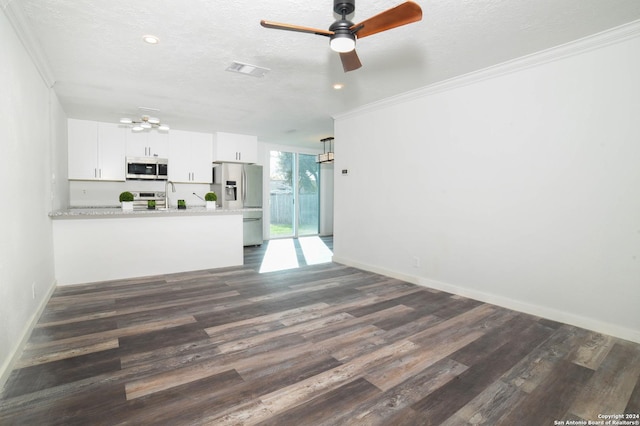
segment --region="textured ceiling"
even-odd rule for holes
[[[158,108],[161,120],[178,129],[256,134],[260,141],[318,147],[320,139],[333,134],[333,116],[358,106],[581,38],[640,18],[640,0],[417,0],[424,12],[422,21],[359,40],[357,49],[363,68],[344,74],[338,55],[329,50],[327,37],[262,28],[258,22],[263,19],[325,29],[335,20],[332,0],[183,0],[2,0],[6,7],[18,8],[25,17],[26,27],[46,57],[55,81],[54,88],[69,117],[117,122],[122,115],[139,116],[138,107]],[[402,2],[397,0],[358,0],[352,21],[359,22]],[[234,60],[271,69],[265,77],[259,78],[224,71]],[[161,42],[154,46],[141,42],[144,34],[156,35]],[[334,82],[346,85],[339,91],[332,88]]]

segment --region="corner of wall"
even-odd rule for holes
[[[0,394],[4,387],[14,367],[19,360],[35,326],[36,326],[39,320],[54,292],[57,286],[56,280],[52,281],[52,282],[48,292],[42,299],[36,311],[31,316],[23,330],[18,343],[9,357],[6,358],[0,368]]]

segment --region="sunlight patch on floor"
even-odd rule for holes
[[[319,237],[315,236],[312,237],[303,237],[298,240],[303,252],[307,264],[311,265],[332,262],[333,253]]]
[[[268,245],[260,269],[260,273],[277,271],[282,270],[298,268],[299,266],[293,239],[277,239],[268,241]]]
[[[296,252],[296,245],[295,240],[291,238],[285,239],[276,239],[267,241],[267,247],[259,272],[261,273],[292,269],[299,267],[298,256]],[[312,265],[331,262],[333,254],[330,248],[317,236],[299,238],[297,241],[304,256],[306,265]]]

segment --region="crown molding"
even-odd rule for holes
[[[24,12],[16,0],[2,0],[2,8],[7,18],[13,27],[16,34],[20,40],[33,62],[40,75],[47,87],[51,88],[55,83],[55,79],[47,58],[39,43],[33,33]]]
[[[347,118],[423,97],[450,90],[515,72],[584,53],[640,36],[640,19],[626,24],[570,42],[479,70],[439,82],[381,100],[367,104],[349,111],[333,115],[334,120]]]

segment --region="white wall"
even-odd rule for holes
[[[333,225],[334,193],[334,163],[321,163],[320,187],[320,235],[333,235]]]
[[[21,43],[4,13],[0,13],[0,103],[0,191],[3,205],[0,211],[0,322],[0,386],[4,383],[11,363],[54,286],[53,246],[51,221],[47,215],[53,206],[63,206],[67,195],[63,188],[55,198],[52,192],[66,185],[66,160],[53,155],[54,151],[66,158],[66,118],[55,95],[45,82]]]
[[[363,108],[337,117],[335,125],[336,148],[334,260],[437,288],[562,321],[640,342],[640,98],[640,30],[633,37],[593,48],[594,41],[575,45],[580,52],[554,59],[550,52],[488,71]],[[339,173],[348,167],[348,177]]]

